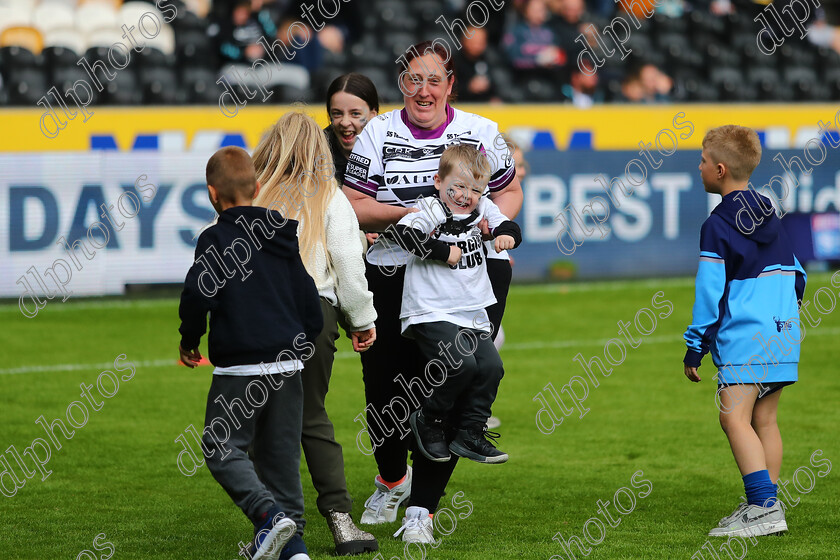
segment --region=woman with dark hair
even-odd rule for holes
[[[344,189],[364,230],[383,232],[413,210],[418,197],[435,195],[434,179],[443,150],[450,144],[465,143],[475,146],[487,155],[492,169],[488,195],[507,218],[512,219],[519,213],[523,197],[508,147],[496,124],[488,119],[453,108],[450,104],[456,80],[451,55],[439,42],[426,41],[413,46],[399,59],[405,67],[399,79],[405,107],[378,116],[364,128],[353,148],[344,180]],[[361,356],[367,404],[367,426],[379,472],[375,479],[376,492],[368,499],[361,522],[375,524],[395,521],[400,503],[410,499],[400,532],[405,542],[433,543],[432,523],[428,515],[435,510],[458,460],[455,456],[447,462],[432,462],[420,453],[412,453],[413,469],[406,465],[409,437],[405,420],[431,392],[431,385],[439,375],[424,364],[416,342],[402,337],[399,319],[407,255],[401,247],[380,238],[366,253],[366,274],[377,312],[378,343]],[[489,332],[489,325],[473,325],[477,331]],[[460,411],[454,410],[451,417],[457,418]]]
[[[367,123],[379,113],[379,102],[376,88],[370,79],[360,73],[347,73],[333,80],[327,91],[326,107],[331,124],[324,129],[330,146],[335,167],[335,176],[339,184],[343,184],[348,158],[360,133]]]

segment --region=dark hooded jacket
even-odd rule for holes
[[[714,364],[720,368],[719,381],[726,383],[743,383],[796,381],[801,335],[797,302],[803,298],[806,278],[805,272],[793,252],[791,244],[769,200],[751,190],[728,193],[702,226],[700,238],[700,261],[696,280],[693,319],[684,336],[688,349],[684,361],[687,366],[699,366],[703,356],[711,351]]]
[[[194,262],[186,277],[179,310],[180,320],[181,346],[188,351],[197,348],[201,337],[206,331],[206,316],[210,311],[209,358],[214,365],[222,367],[267,363],[292,359],[304,360],[312,354],[313,343],[323,326],[319,297],[314,282],[305,269],[299,253],[296,221],[283,218],[278,212],[259,207],[239,206],[222,211],[217,223],[203,231],[197,241]]]

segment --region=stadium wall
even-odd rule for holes
[[[708,128],[732,122],[758,129],[765,153],[752,181],[757,187],[784,173],[782,162],[798,156],[812,173],[796,172],[787,182],[790,192],[781,203],[787,213],[822,213],[823,235],[805,242],[816,255],[840,254],[840,234],[835,220],[840,203],[840,156],[831,143],[838,143],[836,107],[828,105],[684,106],[609,106],[584,111],[565,106],[518,106],[458,105],[494,120],[528,150],[530,174],[525,182],[525,203],[519,219],[526,243],[515,251],[515,279],[636,277],[693,274],[696,269],[698,229],[718,197],[704,194],[697,169],[701,139]],[[1,110],[0,124],[0,297],[18,297],[27,286],[38,292],[36,273],[46,282],[48,268],[61,279],[67,277],[60,260],[68,264],[67,289],[78,295],[121,293],[127,283],[181,282],[192,260],[194,236],[213,216],[204,188],[204,167],[208,156],[220,146],[234,144],[253,150],[262,133],[287,109],[307,110],[324,127],[327,123],[324,107],[249,106],[234,119],[225,118],[216,108],[97,108],[88,121],[72,120],[52,140],[40,132],[41,110]],[[622,198],[614,185],[611,196],[597,181],[599,174],[607,181],[617,178],[634,194]],[[62,244],[82,237],[87,252],[73,261]],[[94,227],[90,237],[85,237],[89,227],[99,220],[107,231]],[[820,131],[820,121],[831,124],[831,132]],[[144,208],[133,216],[135,198]],[[102,205],[113,210],[103,218]]]

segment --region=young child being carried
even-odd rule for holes
[[[471,145],[457,144],[446,149],[441,156],[438,173],[433,177],[439,197],[417,198],[416,212],[407,214],[391,231],[401,246],[411,252],[406,271],[400,319],[403,335],[415,338],[427,364],[426,369],[442,377],[420,407],[409,419],[419,450],[431,461],[442,462],[450,460],[452,453],[481,463],[503,463],[509,456],[498,450],[484,436],[499,437],[488,432],[486,426],[503,372],[502,361],[492,341],[490,321],[485,309],[496,302],[487,273],[479,222],[486,219],[498,251],[515,248],[522,241],[519,226],[506,218],[489,198],[482,196],[490,177],[490,165],[485,156]]]
[[[747,500],[709,532],[710,537],[748,537],[785,532],[787,526],[781,502],[777,500],[777,486],[782,460],[782,442],[776,419],[777,407],[783,387],[797,381],[801,339],[798,305],[804,294],[806,275],[793,252],[791,244],[769,200],[748,188],[750,176],[762,157],[758,134],[750,128],[728,125],[710,130],[703,139],[700,170],[705,191],[724,197],[701,228],[700,254],[692,322],[684,335],[687,345],[683,371],[690,381],[699,382],[698,368],[704,355],[710,351],[717,371],[720,420],[743,480]]]
[[[187,274],[179,308],[181,341],[179,350],[182,363],[194,368],[201,358],[198,348],[210,312],[209,357],[215,368],[208,396],[202,448],[211,474],[254,525],[255,537],[246,554],[250,560],[276,560],[280,557],[300,559],[308,558],[302,540],[304,503],[300,475],[300,446],[302,425],[303,391],[300,369],[314,351],[313,343],[323,327],[319,295],[300,258],[296,221],[286,219],[276,211],[250,205],[259,190],[251,157],[242,149],[228,146],[216,152],[208,162],[206,172],[209,197],[219,215],[218,222],[202,232],[197,241],[194,263]],[[242,275],[229,274],[229,269],[241,269]]]

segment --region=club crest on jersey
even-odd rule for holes
[[[782,321],[776,316],[774,316],[773,319],[776,324],[777,332],[780,332],[790,330],[792,327],[792,320]]]

